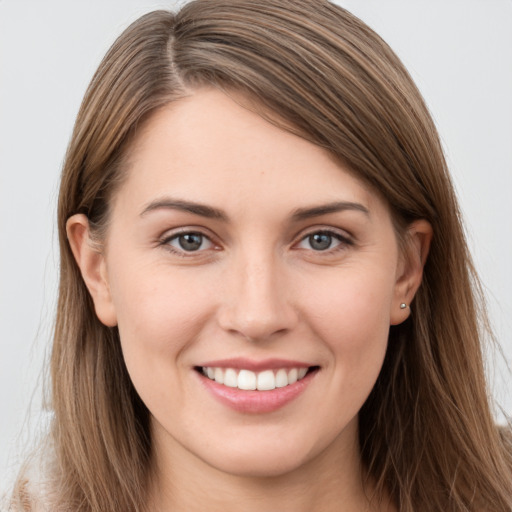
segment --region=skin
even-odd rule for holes
[[[102,252],[90,243],[87,219],[79,214],[68,220],[68,237],[101,321],[108,326],[118,325],[125,362],[137,391],[150,411],[154,451],[151,494],[152,506],[158,510],[326,511],[337,510],[355,511],[392,509],[385,501],[370,508],[363,487],[357,437],[357,414],[377,379],[386,350],[389,326],[404,321],[410,312],[399,305],[410,302],[418,288],[431,236],[430,226],[421,220],[409,226],[407,249],[400,252],[388,207],[382,199],[315,145],[274,126],[217,90],[202,89],[154,114],[132,144],[129,173],[114,198],[107,237]],[[235,357],[260,360],[274,357],[301,361],[320,367],[302,394],[275,412],[249,415],[232,409],[211,397],[194,367],[202,362]],[[221,211],[221,219],[161,205],[173,200],[197,203]],[[297,211],[342,201],[358,206],[298,219]],[[200,249],[187,252],[180,246],[180,233],[202,233]],[[322,251],[312,244],[311,234],[330,231],[330,246]]]

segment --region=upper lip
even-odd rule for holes
[[[200,367],[212,367],[240,369],[245,369],[257,372],[271,369],[290,368],[308,368],[313,365],[306,363],[292,360],[275,358],[262,360],[255,360],[244,358],[231,358],[206,362],[196,365]]]

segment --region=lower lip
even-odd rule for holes
[[[197,373],[204,386],[217,400],[238,412],[260,414],[274,412],[291,402],[296,398],[303,393],[318,371],[308,372],[307,375],[293,384],[272,390],[262,391],[251,391],[232,388],[218,383],[201,374]]]

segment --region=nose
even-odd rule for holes
[[[220,327],[224,330],[252,341],[264,341],[289,332],[294,328],[298,320],[297,312],[293,305],[293,293],[288,281],[287,275],[272,256],[264,257],[252,257],[242,258],[230,268],[229,274],[224,280],[222,303],[218,315]]]

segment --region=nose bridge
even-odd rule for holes
[[[225,306],[222,320],[223,328],[232,332],[236,332],[249,339],[256,341],[266,339],[277,333],[282,333],[288,330],[294,325],[296,318],[289,296],[289,290],[286,284],[287,276],[278,257],[271,250],[263,250],[260,246],[259,250],[252,250],[240,251],[230,270],[231,274],[227,280]]]

